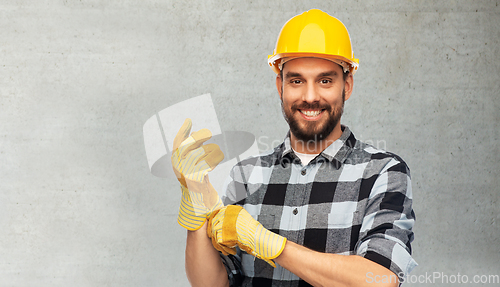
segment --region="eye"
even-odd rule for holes
[[[332,82],[332,80],[328,79],[321,79],[320,82],[322,84],[331,84]]]
[[[294,79],[290,81],[291,84],[298,85],[302,83],[303,82],[299,79]]]

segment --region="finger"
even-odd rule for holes
[[[191,136],[192,137],[194,141],[190,146],[185,149],[181,155],[181,158],[185,158],[189,152],[198,148],[203,145],[203,143],[210,139],[212,136],[211,132],[207,129],[202,129],[200,130],[192,133]]]
[[[226,244],[220,242],[222,234],[222,232],[219,228],[216,232],[212,232],[213,236],[211,239],[212,239],[212,244],[214,248],[221,252],[225,255],[231,254],[233,255],[237,253],[236,251],[236,247],[237,245],[233,243]]]
[[[228,247],[224,245],[220,245],[220,246],[223,251],[224,252],[228,254],[225,254],[225,255],[229,254],[234,255],[237,253],[235,247]]]
[[[236,248],[232,248],[222,245],[218,243],[217,242],[215,237],[213,237],[212,240],[212,244],[215,249],[221,252],[225,255],[230,255],[228,254],[235,255],[236,253]]]
[[[175,139],[174,137],[173,150],[175,151],[180,145],[184,140],[188,138],[192,127],[192,122],[190,118],[186,118],[183,124],[176,135]]]
[[[225,255],[228,255],[228,253],[224,251],[224,250],[221,245],[219,245],[216,241],[215,237],[211,237],[212,245],[216,250],[221,252]]]
[[[204,161],[203,160],[212,168],[216,166],[224,159],[224,155],[217,144],[212,143],[212,144],[203,145],[202,147],[204,150],[204,156],[198,160],[197,165],[200,161]]]
[[[207,219],[207,236],[210,238],[214,237],[214,235],[212,229],[213,222],[214,218],[222,209],[220,209],[213,212],[212,213]]]

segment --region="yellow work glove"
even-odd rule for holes
[[[235,247],[238,246],[243,250],[252,255],[265,261],[275,268],[276,266],[272,260],[281,254],[286,244],[286,238],[266,229],[245,210],[241,206],[229,205],[211,214],[208,224],[207,233],[212,240],[212,243],[216,249],[225,254],[235,254]]]
[[[223,207],[222,201],[208,179],[208,172],[221,162],[224,156],[218,145],[214,144],[203,145],[204,142],[211,138],[211,132],[207,129],[200,130],[189,135],[192,125],[191,119],[186,119],[176,136],[174,140],[171,159],[174,172],[181,185],[182,195],[178,218],[178,223],[185,228],[189,230],[197,230],[203,225],[207,218],[213,211]]]

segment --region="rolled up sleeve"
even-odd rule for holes
[[[387,268],[396,274],[400,278],[406,277],[417,265],[411,254],[412,253],[411,244],[414,238],[414,234],[412,230],[415,223],[415,216],[412,206],[412,195],[410,174],[407,165],[401,160],[397,158],[392,158],[380,173],[376,179],[368,199],[366,211],[361,227],[360,234],[360,239],[355,250],[356,254],[379,264]]]

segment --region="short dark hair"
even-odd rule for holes
[[[344,72],[343,75],[343,80],[345,81],[347,78],[350,72],[349,70],[348,70]]]

